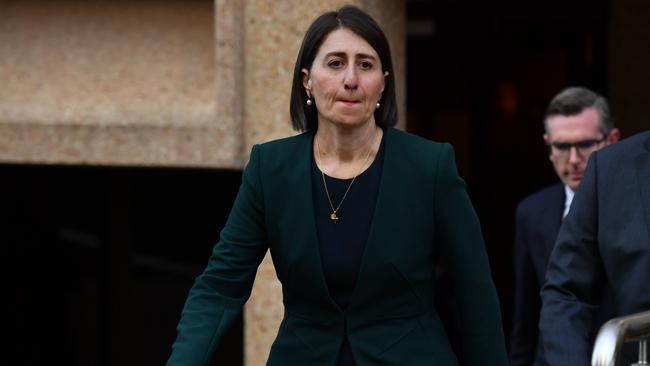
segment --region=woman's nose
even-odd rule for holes
[[[358,86],[358,78],[357,71],[354,66],[355,65],[350,65],[347,69],[344,76],[344,86],[346,90],[353,90],[357,88]]]

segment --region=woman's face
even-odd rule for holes
[[[319,123],[332,123],[343,126],[356,126],[370,122],[374,123],[374,111],[384,89],[386,75],[382,71],[382,66],[378,55],[371,45],[362,38],[346,28],[340,28],[327,35],[316,56],[310,70],[303,69],[303,84],[308,94],[314,101],[318,111],[318,117]]]

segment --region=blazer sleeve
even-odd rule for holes
[[[539,313],[541,309],[540,287],[529,250],[528,236],[526,236],[528,219],[523,209],[519,206],[516,213],[515,225],[514,266],[515,279],[514,298],[514,309],[513,326],[510,341],[510,355],[511,366],[528,366],[533,364],[538,341],[539,328],[538,330]]]
[[[210,362],[213,350],[226,331],[241,312],[243,305],[250,295],[257,268],[265,255],[267,247],[262,190],[260,176],[260,154],[258,146],[254,146],[251,153],[251,158],[244,172],[241,186],[226,224],[203,272],[196,279],[190,291],[182,312],[180,321],[177,327],[177,337],[172,347],[172,353],[166,365],[171,366],[206,365]]]
[[[569,213],[563,222],[553,251],[549,260],[546,276],[546,281],[542,289],[542,309],[540,319],[540,334],[547,363],[556,366],[570,365],[575,366],[590,364],[591,342],[594,321],[601,297],[601,288],[604,281],[603,267],[598,248],[597,163],[595,152],[591,157],[579,188],[575,196]]]
[[[458,300],[460,317],[462,326],[462,357],[464,364],[475,364],[500,366],[508,364],[498,299],[495,287],[491,277],[488,259],[478,219],[465,188],[465,182],[458,176],[452,146],[444,143],[438,162],[434,208],[435,214],[435,239],[449,272],[452,283],[452,290]]]

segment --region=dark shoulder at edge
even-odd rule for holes
[[[622,163],[625,161],[620,159],[632,158],[636,155],[643,152],[650,152],[650,131],[646,131],[623,139],[617,143],[609,145],[600,150],[595,153],[600,163],[609,162],[616,164]]]

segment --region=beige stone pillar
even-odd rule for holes
[[[392,0],[364,1],[316,1],[290,0],[284,1],[246,0],[244,12],[245,96],[243,117],[244,125],[244,144],[246,151],[254,144],[293,134],[289,118],[289,100],[294,63],[304,34],[311,22],[323,12],[335,9],[345,4],[354,4],[366,10],[380,23],[390,42],[397,84],[401,126],[405,120],[405,2]],[[284,310],[281,297],[281,286],[277,279],[268,254],[259,270],[251,298],[245,308],[245,365],[250,366],[265,365],[271,344],[276,335]]]

